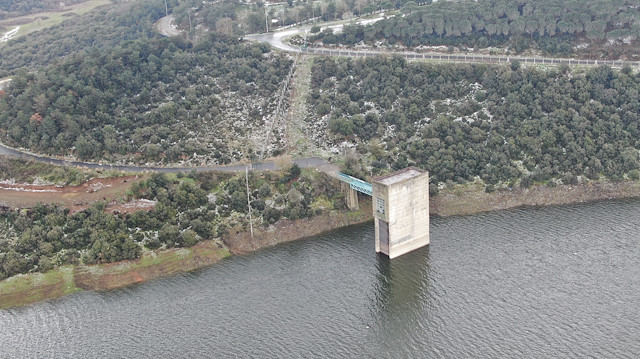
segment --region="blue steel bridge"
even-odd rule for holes
[[[359,192],[367,195],[372,196],[372,185],[369,183],[359,179],[337,171],[338,178],[339,180],[348,184],[350,188]]]

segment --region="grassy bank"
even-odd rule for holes
[[[162,251],[145,253],[140,259],[123,261],[114,263],[90,266],[79,266],[74,269],[74,276],[77,287],[86,290],[104,291],[127,286],[164,276],[190,271],[210,265],[230,255],[228,249],[219,247],[215,241],[205,241],[189,248],[171,249]]]
[[[139,283],[156,278],[193,270],[215,263],[230,255],[227,249],[219,247],[215,241],[207,241],[190,248],[175,249],[146,253],[139,259],[107,264],[87,266],[66,266],[51,270],[45,273],[37,273],[15,276],[0,282],[0,309],[30,304],[44,300],[56,298],[81,290],[91,290],[104,291]]]
[[[69,266],[63,267],[51,270],[45,273],[36,273],[24,275],[19,275],[12,277],[0,282],[0,309],[23,305],[63,296],[79,290],[74,283],[73,267]]]

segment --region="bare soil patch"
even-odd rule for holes
[[[538,185],[531,188],[521,189],[501,190],[491,193],[487,193],[479,186],[468,186],[462,189],[442,192],[437,196],[430,198],[430,210],[432,215],[447,216],[462,215],[527,206],[539,206],[562,205],[616,199],[640,197],[640,182],[634,181],[626,181],[624,182],[598,182],[575,185],[561,185],[554,187]]]
[[[43,186],[23,184],[6,184],[0,183],[0,203],[16,208],[26,208],[31,207],[40,202],[44,203],[59,204],[68,208],[74,213],[85,208],[92,202],[101,200],[109,202],[116,210],[119,209],[121,213],[132,209],[133,207],[125,208],[124,204],[115,203],[125,197],[125,194],[132,184],[141,180],[142,176],[125,176],[116,178],[96,178],[86,182],[82,185],[61,187],[48,185],[49,186]],[[148,203],[140,203],[140,207],[146,207]]]
[[[373,218],[373,213],[370,200],[359,196],[360,210],[354,212],[336,211],[321,214],[310,218],[291,220],[284,219],[268,227],[254,228],[254,234],[252,237],[250,232],[242,228],[236,228],[223,238],[224,243],[229,249],[232,254],[245,254],[281,243],[288,242],[316,235],[331,230],[368,221]]]

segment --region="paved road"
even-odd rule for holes
[[[553,58],[537,57],[490,55],[470,54],[449,54],[433,52],[424,53],[366,50],[344,50],[314,47],[310,48],[294,47],[284,42],[285,39],[296,34],[303,34],[308,27],[300,27],[269,33],[246,35],[245,39],[253,41],[264,42],[268,43],[274,47],[285,51],[315,55],[334,56],[353,57],[388,56],[396,55],[409,59],[419,59],[449,62],[490,63],[507,63],[513,60],[517,60],[524,64],[541,64],[556,65],[565,64],[571,66],[591,66],[608,65],[614,67],[620,67],[627,65],[634,67],[640,67],[640,61],[604,60],[589,60],[565,58]]]
[[[238,172],[245,171],[246,165],[215,166],[195,167],[162,167],[142,166],[120,165],[114,165],[86,162],[68,161],[30,154],[6,147],[0,144],[0,155],[4,155],[9,156],[34,160],[40,162],[48,163],[56,165],[64,165],[88,168],[98,170],[116,170],[130,172],[159,172],[166,173],[187,172],[195,169],[197,171],[215,171]],[[318,157],[309,157],[292,161],[302,168],[316,168],[324,170],[332,168],[328,161]],[[275,163],[271,162],[252,163],[251,167],[255,170],[275,170],[279,169]]]
[[[157,30],[160,34],[168,37],[181,35],[181,33],[178,29],[172,26],[174,19],[174,15],[169,15],[160,19],[154,24]]]
[[[608,60],[593,60],[562,58],[525,57],[521,56],[504,56],[469,54],[454,54],[432,53],[398,52],[370,51],[357,51],[320,48],[308,48],[306,49],[296,49],[297,52],[319,55],[335,56],[364,57],[384,55],[395,55],[404,57],[408,59],[419,59],[452,62],[491,63],[507,63],[513,60],[517,60],[524,64],[541,64],[558,65],[565,64],[571,66],[591,66],[608,65],[614,67],[620,67],[627,65],[634,67],[640,67],[640,62],[636,61]]]

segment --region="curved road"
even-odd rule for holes
[[[244,37],[248,40],[268,43],[273,47],[286,51],[314,55],[354,57],[389,56],[399,56],[409,59],[418,59],[448,62],[489,63],[507,63],[513,60],[517,60],[524,64],[541,64],[558,65],[565,64],[571,66],[591,66],[608,65],[614,67],[620,67],[627,65],[634,67],[640,67],[640,61],[604,60],[589,60],[565,58],[553,58],[537,57],[490,55],[472,54],[448,54],[433,52],[424,53],[366,50],[368,51],[321,48],[312,48],[294,47],[284,42],[284,39],[291,36],[304,33],[305,27],[293,28],[270,33],[252,34]]]
[[[166,173],[187,172],[195,169],[197,172],[206,171],[218,171],[237,172],[244,171],[247,165],[214,166],[196,167],[159,167],[147,166],[115,165],[86,162],[69,161],[42,156],[27,153],[4,146],[0,143],[0,155],[4,155],[9,156],[34,160],[40,162],[48,163],[56,165],[64,165],[88,168],[98,170],[116,170],[128,172],[159,172]],[[330,164],[324,159],[317,157],[295,159],[293,162],[302,168],[310,168],[327,169]],[[251,168],[255,170],[276,170],[280,168],[273,162],[252,163]]]
[[[154,25],[157,31],[162,35],[170,37],[173,36],[177,36],[181,34],[181,31],[176,28],[172,25],[175,19],[173,15],[168,15],[158,20]]]

